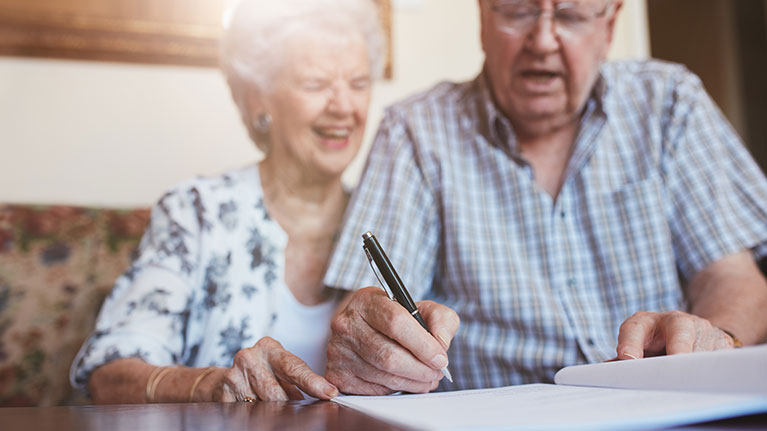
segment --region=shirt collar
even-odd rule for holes
[[[477,91],[478,98],[477,102],[480,113],[480,132],[487,137],[490,144],[496,146],[509,150],[512,155],[518,154],[516,147],[516,140],[510,121],[497,106],[493,98],[488,79],[487,74],[484,69],[476,78],[474,83]]]
[[[480,125],[482,134],[487,135],[491,144],[507,149],[512,156],[519,156],[517,142],[511,122],[498,107],[493,98],[486,71],[483,69],[474,81],[478,96],[478,107],[481,113],[482,120]],[[601,69],[600,70],[591,92],[584,106],[581,118],[581,129],[589,125],[582,122],[589,122],[596,118],[607,116],[605,109],[608,93],[608,84]]]
[[[592,91],[586,104],[594,103],[595,112],[602,115],[606,115],[605,105],[606,105],[609,89],[608,83],[601,68],[597,76],[594,86],[592,87]]]

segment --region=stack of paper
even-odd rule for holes
[[[562,370],[555,377],[556,385],[544,384],[525,385],[500,388],[425,394],[375,397],[355,396],[336,397],[333,401],[395,424],[423,430],[633,430],[662,428],[750,414],[767,412],[767,345],[731,350],[670,356],[569,367]]]

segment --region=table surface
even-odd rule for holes
[[[332,402],[304,401],[289,402],[221,403],[75,406],[67,407],[0,408],[0,427],[3,431],[18,430],[61,431],[76,430],[80,431],[95,430],[111,431],[134,430],[148,431],[235,430],[263,431],[272,430],[347,430],[398,431],[404,430]]]
[[[0,408],[0,427],[3,431],[20,430],[34,430],[38,431],[101,430],[117,431],[128,430],[157,431],[192,430],[247,430],[251,431],[276,430],[336,431],[341,430],[388,431],[403,431],[407,429],[388,424],[343,406],[328,401],[294,401],[288,402],[253,403],[204,403],[182,404],[120,405],[24,408]],[[767,415],[763,414],[673,429],[686,431],[751,430],[767,430]]]

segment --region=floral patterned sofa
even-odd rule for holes
[[[70,387],[68,380],[69,367],[82,342],[90,331],[101,303],[115,280],[129,264],[133,253],[149,220],[149,209],[120,210],[61,206],[0,205],[0,406],[46,406],[84,403],[84,397]]]

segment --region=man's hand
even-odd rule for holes
[[[628,318],[621,326],[618,339],[617,359],[639,358],[661,354],[670,354],[730,348],[734,347],[734,340],[718,327],[724,328],[735,333],[744,345],[763,343],[767,335],[767,315],[763,312],[767,307],[767,282],[758,268],[750,251],[746,250],[724,257],[710,264],[696,274],[686,288],[690,314],[679,311],[661,313],[639,312]]]
[[[400,391],[419,393],[428,392],[436,388],[442,376],[440,369],[448,365],[447,350],[459,326],[459,317],[452,309],[431,301],[420,301],[417,305],[433,336],[423,329],[404,307],[389,299],[380,288],[369,287],[353,293],[342,303],[331,324],[331,335],[327,350],[326,378],[342,392],[350,394],[379,395]]]
[[[697,316],[679,311],[661,313],[653,312],[638,312],[631,316],[621,325],[618,338],[617,359],[634,359],[665,354],[673,354],[733,348],[734,344],[732,338],[707,320]]]

